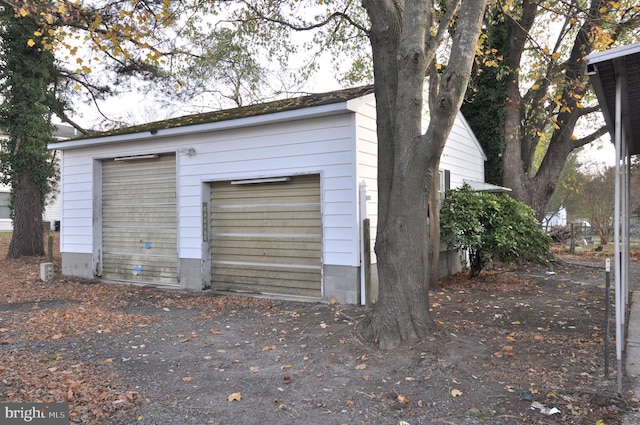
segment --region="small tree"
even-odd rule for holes
[[[467,184],[461,188],[449,191],[444,201],[441,213],[441,229],[443,240],[452,248],[468,252],[470,263],[470,278],[475,278],[486,265],[494,259],[507,263],[512,263],[518,260],[527,261],[545,262],[551,240],[540,228],[532,208],[508,196],[498,194],[473,191]]]

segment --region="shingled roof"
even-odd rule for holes
[[[88,134],[72,140],[83,140],[101,137],[131,134],[146,132],[155,132],[162,130],[200,124],[211,123],[293,110],[342,102],[368,95],[374,92],[373,86],[369,85],[324,93],[312,94],[294,98],[283,99],[265,103],[209,112],[190,115],[107,131]]]

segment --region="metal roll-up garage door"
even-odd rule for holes
[[[313,297],[321,298],[322,230],[320,200],[320,175],[307,175],[288,178],[211,183],[211,226],[212,288],[216,289]]]
[[[175,155],[169,154],[158,156],[153,155],[146,159],[103,160],[102,173],[102,274],[104,278],[164,285],[178,285],[177,238],[176,186],[176,166]]]

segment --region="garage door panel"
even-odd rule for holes
[[[250,196],[251,201],[250,205],[262,206],[283,205],[316,204],[320,202],[320,198],[319,195],[306,195],[307,191],[305,190],[305,195],[294,196],[286,195],[281,195],[276,193],[270,194],[264,192],[260,192],[253,195],[250,193],[243,193],[243,197],[218,198],[225,203],[225,205],[233,206],[238,205],[246,205]]]
[[[321,297],[322,235],[322,220],[320,206],[320,180],[318,175],[306,176],[295,176],[288,182],[242,185],[233,185],[228,182],[220,182],[211,184],[211,215],[210,219],[212,266],[212,287],[221,289],[317,297]]]
[[[260,267],[248,267],[241,265],[223,264],[218,267],[212,277],[216,284],[216,288],[222,290],[247,291],[261,293],[285,294],[312,297],[318,297],[317,283],[321,277],[320,269],[296,269]]]
[[[154,174],[146,179],[151,181],[163,178],[175,179],[175,155],[164,155],[159,158],[155,159],[132,161],[120,161],[106,160],[108,163],[108,168],[103,168],[103,176],[114,181],[124,181],[129,180],[134,181],[138,181],[141,175],[145,171],[152,169]]]
[[[320,275],[320,269],[316,267],[306,267],[308,268],[298,267],[294,268],[288,267],[270,267],[266,265],[257,265],[249,266],[245,264],[237,264],[217,262],[215,276],[224,276],[224,280],[231,280],[233,276],[261,280],[265,282],[272,281],[291,281],[286,286],[297,286],[302,287],[307,285],[307,283],[294,283],[299,281],[311,283],[316,281]]]
[[[125,215],[122,214],[122,208],[118,207],[108,207],[103,209],[104,218],[102,223],[106,226],[119,227],[131,227],[138,226],[151,229],[155,227],[171,227],[175,230],[176,215],[167,214],[163,212],[168,208],[150,209],[146,208],[134,208]],[[169,209],[176,206],[167,205]]]
[[[120,240],[111,237],[107,240],[104,240],[105,245],[117,246],[117,250],[111,248],[103,250],[105,254],[118,254],[122,255],[129,254],[150,255],[148,256],[157,255],[170,256],[175,254],[175,249],[176,245],[175,241],[161,242],[150,242],[142,239],[138,240]]]
[[[164,155],[156,159],[132,162],[107,160],[103,161],[102,222],[102,276],[109,279],[142,282],[153,284],[178,285],[177,236],[176,188],[175,155]]]
[[[216,220],[224,221],[225,220],[241,220],[245,221],[262,220],[276,220],[281,219],[285,216],[295,215],[297,219],[316,220],[316,224],[321,217],[317,204],[299,208],[291,207],[284,207],[276,209],[264,207],[258,208],[219,208],[215,209],[215,214]]]
[[[242,262],[251,263],[257,263],[275,265],[286,265],[290,264],[304,266],[315,266],[319,268],[321,264],[321,259],[316,256],[315,253],[307,251],[299,251],[297,256],[295,252],[289,251],[290,252],[282,251],[280,252],[272,251],[268,254],[261,254],[262,251],[239,251],[233,252],[225,251],[224,255],[220,253],[215,254],[216,261],[226,262],[227,261],[231,262],[236,261],[242,255]]]
[[[134,200],[135,202],[150,203],[170,203],[175,197],[175,193],[168,193],[166,189],[171,187],[171,181],[166,181],[161,184],[155,185],[145,185],[145,187],[137,190],[131,188],[127,191],[122,192],[123,184],[112,185],[108,186],[103,186],[103,196],[107,196],[110,202],[115,204]],[[130,181],[127,185],[135,183]]]
[[[313,289],[303,288],[296,288],[285,286],[277,286],[272,283],[262,285],[251,281],[251,283],[245,283],[233,280],[229,282],[219,282],[220,287],[219,290],[227,290],[239,292],[247,292],[261,294],[271,294],[278,295],[285,294],[294,295],[302,297],[317,298],[318,296],[317,291]]]
[[[177,272],[176,265],[168,262],[164,256],[155,257],[146,255],[134,255],[128,254],[124,255],[104,253],[103,257],[104,261],[103,272],[103,276],[108,278],[119,277],[115,280],[124,280],[137,282],[165,284],[174,285]]]
[[[103,241],[109,241],[115,243],[128,240],[145,241],[150,241],[155,240],[155,243],[175,243],[176,237],[175,227],[162,227],[156,226],[148,228],[144,228],[139,226],[119,226],[111,227],[105,226],[102,228],[108,230],[105,235],[103,232]]]
[[[307,238],[293,237],[281,237],[277,239],[252,237],[232,236],[218,236],[216,239],[216,249],[263,249],[268,248],[275,249],[310,250],[315,252],[319,259],[320,257],[322,242],[316,238],[311,239]]]
[[[291,241],[292,237],[287,241],[274,240],[232,239],[217,239],[217,240],[216,248],[218,252],[235,257],[246,255],[249,257],[261,257],[270,258],[274,257],[291,258],[312,258],[319,261],[318,252],[321,249],[322,245],[319,241],[305,242],[299,240]],[[220,258],[218,253],[215,258]]]
[[[279,226],[271,225],[267,222],[255,224],[250,224],[225,227],[212,227],[213,236],[215,237],[219,235],[222,236],[226,235],[243,234],[268,235],[274,235],[275,238],[279,235],[305,235],[319,237],[321,228],[317,227],[310,227],[304,224],[308,223],[310,225],[314,222],[308,222],[296,221],[289,226],[281,225]],[[279,224],[283,223],[275,223]]]

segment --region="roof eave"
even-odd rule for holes
[[[83,148],[118,143],[156,140],[164,138],[196,134],[200,133],[234,129],[310,118],[334,115],[346,112],[351,110],[347,101],[334,103],[267,114],[222,121],[211,122],[171,128],[152,130],[148,130],[132,133],[52,143],[48,145],[48,149],[65,150]]]

